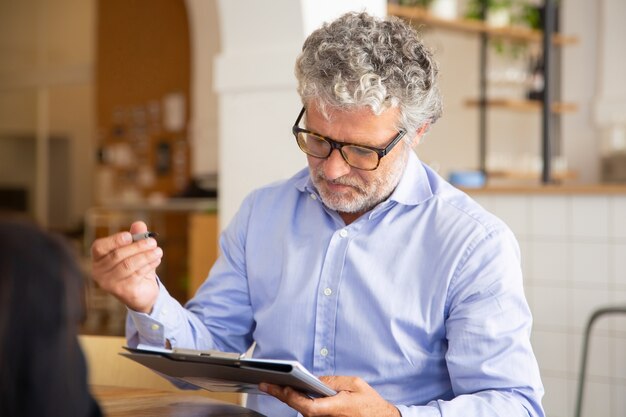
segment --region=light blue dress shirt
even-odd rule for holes
[[[205,282],[184,308],[162,287],[151,315],[130,312],[126,333],[131,346],[142,343],[164,347],[165,338],[175,347],[245,352],[255,341],[254,357],[298,360],[316,375],[344,375],[361,377],[405,416],[483,417],[492,416],[544,416],[541,404],[543,390],[538,368],[529,340],[532,319],[523,291],[519,247],[508,227],[460,191],[452,187],[411,153],[403,178],[390,197],[347,227],[338,214],[324,206],[305,169],[286,181],[269,185],[250,194],[220,239],[221,254]],[[296,416],[296,412],[270,396],[250,395],[247,406],[271,417]]]

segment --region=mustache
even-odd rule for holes
[[[365,193],[366,191],[362,183],[358,179],[345,176],[339,177],[333,180],[326,178],[324,174],[320,168],[316,173],[316,179],[327,182],[334,185],[338,185],[349,186],[356,189],[359,193]]]

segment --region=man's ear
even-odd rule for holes
[[[430,123],[429,122],[425,122],[422,126],[418,128],[416,133],[414,137],[411,142],[411,147],[415,148],[420,142],[422,137],[424,134],[428,129],[430,125]]]

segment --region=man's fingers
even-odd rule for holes
[[[114,287],[118,281],[123,280],[134,274],[138,271],[155,262],[157,266],[160,263],[163,252],[161,248],[157,247],[157,243],[153,238],[148,238],[114,250],[93,263],[94,271],[94,279],[105,289]]]
[[[307,415],[310,414],[311,409],[315,407],[313,403],[315,400],[289,387],[270,384],[262,383],[258,386],[260,390],[269,394],[275,397],[301,413],[307,410]]]
[[[153,251],[143,252],[125,259],[106,275],[116,278],[99,283],[101,287],[115,295],[132,308],[139,311],[138,306],[142,306],[142,299],[145,295],[143,292],[146,287],[141,281],[146,280],[150,280],[154,283],[156,279],[155,269],[161,263],[162,250],[156,247]]]
[[[161,262],[161,257],[158,257],[157,259],[150,262],[142,267],[138,270],[136,272],[140,277],[145,278],[151,278],[149,279],[155,278],[155,271],[158,266]]]
[[[132,243],[132,237],[131,233],[125,231],[123,232],[117,233],[107,237],[96,239],[93,243],[91,248],[92,258],[95,261],[97,261],[104,257],[108,255],[113,251],[124,246],[126,246]]]
[[[110,262],[111,267],[107,273],[117,277],[124,278],[131,276],[148,267],[155,261],[159,262],[163,254],[162,248],[156,247],[156,242],[154,242],[152,246],[138,252],[132,253],[127,253],[126,247],[115,251],[112,254],[112,262]],[[150,244],[147,241],[142,241],[137,243],[141,245]],[[127,249],[132,249],[135,245],[132,246]]]
[[[327,385],[332,388],[336,391],[348,391],[352,392],[357,391],[364,389],[367,385],[362,379],[356,377],[348,376],[323,376],[319,379]]]
[[[133,222],[130,228],[130,233],[133,234],[140,233],[144,233],[148,231],[147,225],[142,221],[135,221],[137,222]]]
[[[320,398],[310,398],[301,393],[289,387],[285,387],[268,384],[260,384],[258,389],[275,397],[307,417],[322,417],[356,415],[381,416],[389,416],[400,417],[400,413],[396,407],[386,401],[368,384],[362,378],[346,376],[324,376],[319,379],[339,392],[335,396]]]
[[[92,254],[92,259],[96,262],[113,251],[121,247],[128,245],[132,242],[132,234],[147,232],[147,225],[141,221],[133,222],[130,228],[130,232],[121,232],[102,238],[98,239],[93,242],[91,250]]]
[[[145,222],[134,222],[128,232],[121,232],[108,237],[97,239],[92,246],[92,275],[94,280],[103,289],[111,293],[130,308],[137,311],[150,312],[158,294],[158,286],[156,278],[156,268],[161,262],[163,252],[154,238],[143,239],[133,242],[132,235],[136,233],[144,233],[148,230]]]

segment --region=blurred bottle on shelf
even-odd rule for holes
[[[528,88],[527,97],[530,100],[542,100],[544,96],[545,83],[544,76],[544,66],[543,59],[540,55],[536,57],[531,57],[530,59],[529,84]]]

